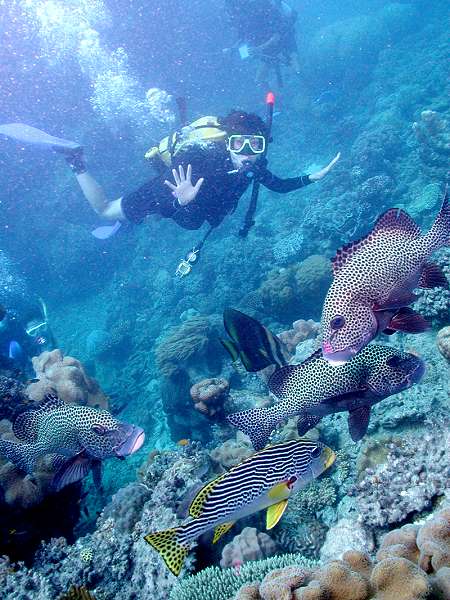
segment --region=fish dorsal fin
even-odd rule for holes
[[[320,348],[316,350],[308,357],[301,363],[299,364],[304,365],[305,365],[319,358],[323,358],[322,349]]]
[[[410,215],[401,209],[391,208],[381,215],[376,222],[372,230],[364,237],[358,240],[345,245],[338,251],[332,261],[333,272],[335,276],[340,271],[350,258],[358,252],[368,243],[372,241],[377,237],[391,231],[396,231],[411,239],[417,238],[421,236],[421,231],[419,227],[410,216]]]
[[[15,420],[12,427],[14,435],[19,439],[23,441],[30,442],[36,441],[40,422],[42,416],[64,405],[64,402],[55,395],[51,394],[47,394],[44,399],[43,403],[36,409],[26,410],[18,415]]]
[[[289,375],[300,372],[310,363],[315,360],[323,357],[321,348],[314,352],[306,359],[302,363],[295,365],[286,365],[276,370],[268,380],[268,387],[271,393],[272,393],[279,398],[283,397],[286,393],[286,380]]]
[[[189,508],[189,515],[195,518],[199,517],[202,513],[204,504],[210,493],[219,481],[221,481],[226,474],[223,474],[211,481],[201,488],[194,498]]]
[[[266,515],[266,529],[269,530],[276,526],[277,523],[279,522],[283,515],[288,503],[287,498],[281,501],[268,507]]]
[[[233,526],[235,522],[233,521],[231,522],[224,523],[222,524],[217,526],[214,531],[213,544],[217,543],[218,540],[230,530]]]

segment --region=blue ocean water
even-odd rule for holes
[[[413,590],[405,598],[450,598],[448,553],[449,451],[449,360],[450,292],[441,286],[417,290],[414,308],[432,324],[426,333],[383,335],[376,341],[421,358],[427,366],[421,381],[374,406],[366,434],[356,443],[349,436],[346,411],[327,416],[307,434],[337,452],[336,464],[292,498],[279,524],[267,532],[263,512],[242,518],[216,545],[204,534],[189,554],[179,582],[143,535],[182,525],[195,490],[254,454],[250,440],[227,422],[225,415],[275,401],[266,377],[235,365],[219,340],[225,337],[223,310],[233,307],[258,320],[285,342],[292,364],[299,364],[319,348],[322,305],[332,281],[331,259],[339,248],[366,235],[382,213],[392,207],[405,210],[424,231],[430,228],[440,209],[449,167],[448,4],[443,1],[273,1],[273,10],[294,9],[299,72],[276,54],[266,77],[259,77],[259,56],[240,59],[237,35],[222,0],[182,2],[178,0],[11,0],[0,4],[0,124],[21,123],[82,145],[88,172],[100,183],[109,201],[130,194],[158,173],[144,157],[147,150],[181,127],[177,99],[184,99],[188,123],[206,115],[224,116],[236,109],[267,118],[266,92],[275,93],[274,117],[267,157],[269,170],[282,179],[317,173],[340,151],[340,161],[319,181],[284,195],[261,185],[254,225],[245,239],[239,236],[250,199],[251,185],[230,214],[212,231],[186,277],[176,277],[177,265],[200,243],[208,228],[184,229],[171,219],[151,214],[141,225],[125,221],[113,236],[100,240],[91,231],[112,224],[92,211],[61,152],[0,135],[0,438],[0,557],[1,598],[79,598],[81,586],[97,599],[273,598],[334,597],[330,561],[343,559],[339,567],[346,577],[347,598],[398,598],[396,584],[402,577]],[[41,405],[51,393],[69,405],[87,408],[74,428],[80,436],[101,408],[119,422],[135,425],[128,447],[111,442],[115,449],[102,463],[102,487],[94,485],[98,464],[60,423],[71,423],[63,405]],[[259,11],[266,0],[235,2],[248,13],[243,25],[257,37],[271,27]],[[33,444],[46,440],[38,462],[31,465],[31,447],[23,448],[27,461],[7,452],[8,443]],[[275,444],[298,438],[296,423],[291,419],[271,436]],[[74,479],[57,491],[51,480],[70,457]],[[433,260],[449,278],[449,250],[442,247]],[[291,566],[274,585],[269,572]],[[381,576],[387,559],[394,561],[384,583]],[[306,587],[321,589],[322,596],[307,596]],[[362,553],[368,553],[371,566],[362,567]],[[388,550],[400,540],[407,549]],[[193,182],[204,174],[193,168]],[[438,521],[448,533],[437,535]],[[253,590],[238,590],[253,581]]]

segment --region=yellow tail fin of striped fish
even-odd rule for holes
[[[178,534],[181,532],[182,528],[175,528],[148,534],[144,538],[161,556],[170,570],[175,576],[179,575],[189,552],[189,547],[180,543],[177,539]]]
[[[215,528],[214,533],[213,544],[214,544],[224,535],[232,528],[235,522],[233,521],[231,522],[223,523]]]

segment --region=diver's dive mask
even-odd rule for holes
[[[33,320],[28,322],[25,330],[27,335],[32,338],[35,343],[39,345],[43,345],[47,342],[48,326],[47,321]]]
[[[239,154],[243,153],[252,154],[262,154],[265,152],[266,144],[266,138],[262,135],[233,134],[227,138],[227,150]]]

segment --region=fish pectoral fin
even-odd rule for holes
[[[287,506],[289,500],[285,499],[281,501],[268,507],[266,515],[266,529],[269,530],[276,526],[282,517]]]
[[[232,528],[235,523],[234,521],[225,523],[222,524],[217,526],[214,531],[213,544],[214,544],[224,535]]]
[[[412,309],[408,307],[403,307],[396,312],[388,324],[388,329],[393,329],[396,331],[402,331],[408,333],[421,333],[430,329],[431,325],[423,316]]]
[[[428,289],[439,287],[445,289],[449,289],[449,282],[444,272],[441,267],[434,263],[430,262],[426,262],[423,268],[419,282],[417,287]]]
[[[102,491],[103,490],[102,481],[102,461],[100,460],[93,460],[91,464],[92,470],[92,474],[94,485],[98,491]]]
[[[297,425],[297,429],[299,437],[303,437],[308,431],[316,426],[320,422],[321,418],[320,416],[308,415],[298,417]]]
[[[90,469],[92,461],[81,452],[73,457],[68,459],[59,469],[54,476],[52,482],[52,486],[56,491],[60,491],[65,486],[83,479],[88,473]]]
[[[412,292],[408,291],[402,291],[401,293],[397,293],[390,298],[384,303],[376,303],[371,307],[376,314],[377,312],[390,311],[400,309],[414,302],[418,299],[418,296]]]
[[[368,428],[370,417],[370,407],[361,407],[349,412],[348,423],[350,435],[353,441],[356,442],[362,439],[362,438],[366,433]]]
[[[291,489],[288,481],[284,481],[276,485],[271,488],[268,493],[268,497],[276,502],[285,500],[290,493]]]

